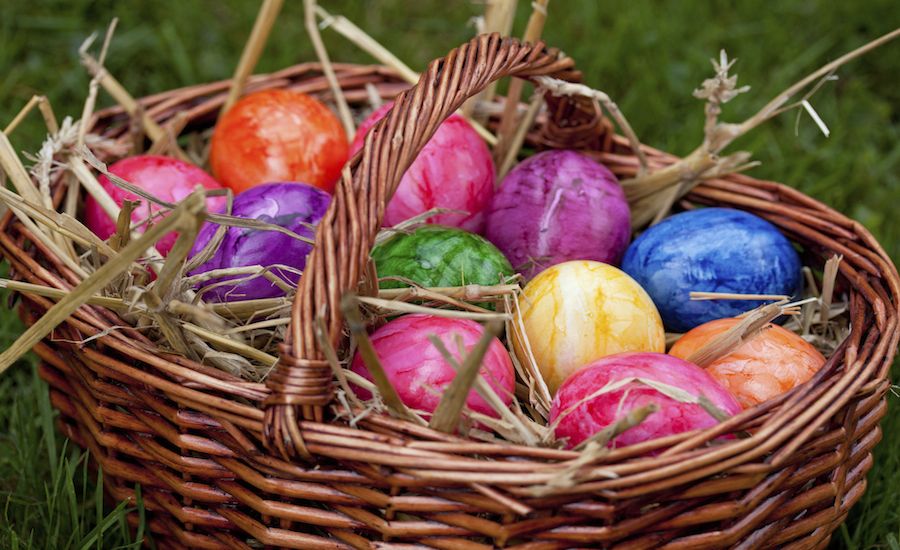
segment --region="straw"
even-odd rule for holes
[[[91,296],[104,287],[142,254],[150,244],[155,242],[165,234],[174,229],[179,229],[190,222],[191,218],[205,211],[205,204],[201,193],[194,192],[181,203],[173,212],[171,216],[152,228],[137,240],[132,242],[95,272],[83,280],[80,284],[53,306],[30,327],[7,349],[0,354],[0,374],[4,371],[80,307]]]
[[[56,134],[59,130],[59,126],[55,115],[49,100],[43,95],[33,95],[30,99],[3,130],[3,133],[8,136],[12,134],[18,126],[33,109],[37,107],[43,118],[46,126],[51,135]]]
[[[447,433],[454,433],[458,426],[463,408],[469,393],[478,375],[484,357],[492,341],[500,334],[502,323],[498,321],[492,321],[485,326],[481,336],[473,348],[466,356],[451,383],[447,386],[439,403],[429,423],[430,428]],[[440,340],[435,337],[429,337],[433,345],[435,339]]]
[[[502,36],[507,36],[511,34],[513,24],[517,6],[517,0],[485,0],[484,7],[483,25],[478,29],[478,33],[498,33]],[[461,113],[466,117],[472,118],[481,124],[485,124],[487,117],[484,113],[478,114],[474,112],[477,104],[491,102],[494,98],[496,91],[497,81],[491,83],[483,90],[466,101],[461,108]]]
[[[409,409],[402,401],[387,376],[382,366],[366,330],[366,325],[358,308],[359,298],[356,294],[345,294],[341,301],[341,309],[350,331],[356,342],[360,354],[378,390],[379,395],[390,412],[396,416],[422,425],[426,425],[425,421]]]
[[[518,127],[529,126],[527,115],[521,122],[517,120],[517,111],[525,81],[518,79],[512,79],[505,98],[497,138],[497,142],[494,148],[494,162],[502,166],[504,159],[511,157],[516,158],[520,145],[516,146],[512,137]],[[540,39],[546,19],[549,0],[533,0],[531,4],[532,10],[523,37],[524,42],[533,43]]]
[[[241,95],[247,80],[258,62],[265,45],[283,4],[283,0],[263,0],[249,38],[245,44],[241,57],[235,71],[227,97],[220,111],[220,116],[227,112],[234,104]]]
[[[695,351],[686,360],[704,368],[710,365],[720,358],[728,354],[748,340],[752,338],[767,326],[774,319],[783,314],[786,301],[782,301],[762,306],[753,310],[737,324],[711,340],[701,348]]]
[[[340,85],[338,81],[317,25],[315,10],[317,4],[316,0],[304,0],[305,25],[324,73],[337,105],[339,114],[349,140],[353,139],[355,135],[355,128],[352,115]]]

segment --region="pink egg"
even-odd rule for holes
[[[662,383],[685,391],[694,396],[704,395],[721,411],[730,415],[740,412],[741,408],[733,396],[699,366],[661,353],[622,353],[605,357],[578,370],[563,383],[553,401],[550,416],[550,423],[559,421],[555,428],[556,439],[565,440],[568,448],[574,447],[635,409],[654,404],[660,408],[639,424],[627,430],[610,442],[610,446],[621,447],[678,433],[710,427],[719,422],[700,405],[679,401],[640,381],[633,380],[608,392],[599,392],[603,387],[628,379],[639,379]]]
[[[439,351],[429,340],[430,335],[436,335],[451,354],[461,363],[460,344],[469,353],[485,330],[480,324],[470,320],[444,318],[422,314],[413,314],[398,318],[377,329],[370,337],[376,352],[388,378],[403,402],[412,409],[430,413],[436,409],[445,389],[456,376],[456,370],[443,357]],[[510,358],[505,348],[498,339],[494,338],[485,355],[479,372],[505,404],[509,405],[512,401],[515,376]],[[466,401],[467,407],[473,411],[494,417],[498,416],[495,410],[472,389]],[[372,378],[358,351],[351,364],[351,370],[370,380]],[[358,387],[353,389],[361,399],[368,399],[372,395],[367,391]]]
[[[202,169],[174,158],[151,155],[139,155],[120,160],[109,167],[110,172],[162,200],[168,202],[177,203],[187,197],[198,184],[207,189],[222,189],[221,185]],[[104,174],[97,179],[117,205],[121,206],[125,200],[142,202],[132,213],[132,223],[137,224],[147,219],[152,214],[159,214],[162,210],[159,206],[150,204],[145,200],[113,184]],[[116,221],[109,217],[94,198],[89,195],[85,202],[84,218],[87,227],[105,241],[116,232]],[[157,249],[165,256],[174,244],[178,234],[173,232],[163,236],[157,244]],[[225,197],[212,197],[207,199],[207,210],[216,211],[225,207]],[[148,225],[143,224],[137,230],[142,233]]]
[[[494,191],[495,171],[490,151],[476,131],[461,116],[453,115],[442,123],[404,175],[398,188],[386,209],[383,226],[391,226],[435,208],[451,209],[465,212],[443,214],[429,218],[428,222],[462,228],[479,234],[484,227],[485,211],[490,205]],[[363,145],[368,130],[387,113],[392,104],[386,104],[369,116],[359,127],[351,147],[351,155],[356,153]]]

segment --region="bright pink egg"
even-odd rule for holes
[[[439,351],[429,340],[430,335],[437,336],[454,357],[461,363],[460,342],[467,355],[485,331],[480,324],[470,320],[444,318],[422,314],[413,314],[394,319],[371,334],[371,341],[389,380],[404,403],[412,409],[430,413],[436,409],[445,389],[456,376],[456,371],[443,357]],[[498,339],[494,338],[485,355],[479,372],[505,404],[509,405],[512,401],[515,376],[510,358],[505,348]],[[472,389],[467,397],[466,406],[473,411],[494,417],[499,416],[493,408]],[[358,352],[352,362],[351,369],[369,380],[373,379]],[[362,400],[372,396],[368,391],[358,387],[354,389]]]
[[[207,189],[222,189],[221,185],[202,169],[174,158],[151,155],[139,155],[120,160],[109,167],[110,172],[162,200],[168,202],[177,203],[187,197],[198,184]],[[159,206],[150,204],[145,200],[113,184],[104,174],[97,179],[117,205],[121,206],[125,200],[142,202],[132,213],[132,223],[137,224],[149,218],[152,213],[158,215],[162,210]],[[85,202],[84,218],[87,227],[105,241],[116,232],[116,221],[109,217],[94,198],[89,195]],[[174,244],[178,234],[173,232],[163,236],[157,244],[157,249],[165,256]],[[214,212],[225,207],[225,197],[212,197],[207,199],[207,209]],[[142,233],[148,225],[143,224],[137,230]]]
[[[435,133],[403,176],[400,184],[386,209],[383,222],[383,226],[391,226],[435,208],[449,209],[464,212],[463,214],[449,213],[429,218],[428,222],[462,228],[479,234],[484,227],[485,211],[490,205],[494,191],[495,171],[491,154],[486,144],[468,122],[458,115],[452,115],[440,125]],[[351,147],[351,155],[355,154],[363,145],[368,130],[387,113],[392,104],[386,104],[370,115],[359,127]]]
[[[622,353],[605,357],[578,370],[563,383],[553,401],[550,416],[551,423],[558,421],[555,430],[556,439],[566,439],[568,448],[572,448],[635,409],[655,403],[660,409],[646,417],[642,423],[627,430],[610,442],[610,446],[622,447],[682,432],[711,427],[719,422],[699,404],[681,402],[640,381],[633,380],[611,391],[590,397],[606,386],[622,380],[635,378],[658,382],[683,390],[694,396],[704,395],[720,410],[730,415],[740,412],[741,408],[733,396],[699,366],[661,353]]]

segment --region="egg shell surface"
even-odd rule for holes
[[[460,211],[462,213],[446,213],[428,218],[428,223],[458,227],[477,233],[482,233],[486,212],[494,193],[495,169],[490,151],[483,140],[465,119],[455,114],[444,120],[404,174],[384,213],[383,226],[393,226],[403,221],[436,208]],[[366,135],[373,125],[384,117],[393,105],[389,102],[371,114],[359,127],[351,147],[351,155],[363,147]]]
[[[669,355],[654,353],[623,353],[605,357],[579,370],[564,382],[552,403],[549,420],[551,424],[558,421],[555,430],[556,439],[565,439],[567,447],[571,448],[635,410],[651,404],[658,406],[659,410],[650,414],[639,424],[628,429],[608,443],[612,447],[622,447],[687,431],[712,427],[719,422],[699,404],[680,401],[637,379],[607,392],[602,391],[605,386],[633,378],[657,382],[680,389],[694,396],[705,395],[722,413],[733,415],[741,411],[741,407],[731,394],[700,367]]]
[[[568,150],[554,150],[535,154],[514,167],[503,180],[491,203],[485,234],[509,259],[513,266],[528,279],[549,266],[569,260],[592,260],[617,265],[628,245],[631,233],[629,208],[624,193],[615,176],[610,170],[582,153]]]
[[[223,184],[239,193],[259,184],[277,181],[303,181],[331,193],[348,157],[348,140],[344,129],[337,117],[322,103],[309,95],[287,90],[264,90],[243,96],[218,122],[213,133],[210,152],[210,162],[213,172]]]
[[[605,356],[628,351],[649,352],[665,352],[665,334],[659,314],[647,293],[628,275],[614,266],[592,261],[579,260],[558,264],[540,273],[526,285],[518,300],[518,307],[527,342],[521,336],[518,329],[513,331],[512,340],[517,356],[524,364],[532,355],[552,395],[563,381],[579,368]]]
[[[730,353],[707,366],[706,370],[735,396],[744,408],[748,408],[778,396],[809,380],[824,364],[826,359],[818,350],[798,335],[780,326],[771,324]],[[699,326],[686,333],[674,344],[669,353],[673,356],[686,359],[721,334],[740,323],[741,319],[730,318],[712,321]]]
[[[138,155],[119,160],[108,167],[108,171],[163,201],[177,204],[193,192],[197,184],[206,189],[223,189],[222,185],[198,167],[174,158],[155,155]],[[131,219],[137,232],[142,233],[146,230],[147,224],[138,225],[152,215],[157,216],[164,212],[163,208],[127,191],[111,182],[106,176],[101,174],[98,178],[100,185],[120,208],[125,200],[141,202],[132,212]],[[85,200],[84,219],[86,226],[102,239],[106,240],[116,232],[116,220],[112,219],[92,196],[88,195]],[[156,244],[157,249],[164,257],[177,240],[177,232],[172,232],[163,236]],[[224,207],[226,200],[224,196],[207,197],[207,209],[212,212]]]
[[[190,276],[214,270],[258,265],[263,266],[283,265],[294,270],[275,268],[270,272],[291,285],[296,285],[309,253],[312,249],[312,244],[276,231],[239,227],[228,227],[218,248],[211,258],[191,271]],[[330,202],[330,194],[304,183],[282,182],[257,186],[237,195],[233,201],[232,216],[256,220],[280,226],[310,240],[314,237],[313,227],[324,215]],[[204,300],[217,301],[247,300],[283,296],[285,291],[264,277],[256,277],[245,281],[216,286],[203,294]],[[207,221],[200,230],[190,254],[191,258],[200,253],[212,239],[220,225]],[[245,278],[245,275],[235,275],[198,283],[199,287]]]
[[[483,326],[474,321],[463,319],[451,319],[422,314],[411,314],[394,319],[373,332],[370,337],[376,353],[389,380],[406,406],[427,413],[433,413],[439,403],[444,391],[456,376],[456,370],[445,359],[429,339],[430,334],[436,336],[456,360],[461,363],[464,355],[460,353],[460,342],[467,355],[471,351],[484,332]],[[511,404],[514,390],[515,375],[506,347],[495,337],[490,344],[482,362],[479,373],[506,405]],[[465,403],[470,410],[494,417],[498,416],[495,410],[472,389]],[[351,370],[371,381],[371,375],[358,351],[351,362]],[[361,399],[369,399],[372,393],[356,386],[354,390]]]
[[[765,303],[751,300],[716,300],[694,301],[690,299],[690,291],[751,294],[769,294],[793,296],[799,292],[801,281],[801,265],[798,253],[787,238],[771,223],[753,214],[729,208],[704,208],[674,215],[649,228],[628,247],[621,268],[631,275],[650,295],[658,308],[667,329],[673,332],[684,332],[711,320],[736,316]]]
[[[401,288],[409,286],[401,280],[389,277],[408,279],[424,287],[453,287],[473,284],[482,285],[495,285],[514,274],[510,263],[497,248],[481,236],[456,228],[432,225],[424,225],[408,233],[399,233],[373,249],[371,256],[375,262],[381,288]]]

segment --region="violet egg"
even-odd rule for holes
[[[527,279],[550,266],[570,260],[589,260],[618,265],[630,239],[630,211],[622,189],[613,173],[586,155],[568,149],[543,152],[530,157],[511,170],[494,196],[488,215],[485,236],[507,256],[514,268],[523,273]]]
[[[220,244],[211,258],[191,271],[189,275],[197,275],[214,270],[255,266],[274,266],[270,272],[291,286],[296,285],[312,247],[309,243],[277,231],[238,227],[228,227]],[[324,216],[330,201],[330,194],[305,183],[284,182],[259,185],[237,195],[233,202],[232,216],[257,220],[282,227],[310,240],[315,236],[313,227]],[[266,298],[282,296],[284,292],[278,285],[261,276],[247,279],[247,275],[229,275],[197,283],[198,288],[212,286],[202,294],[204,299],[210,301],[228,301]],[[199,254],[213,238],[219,225],[208,221],[201,229],[189,257]]]

